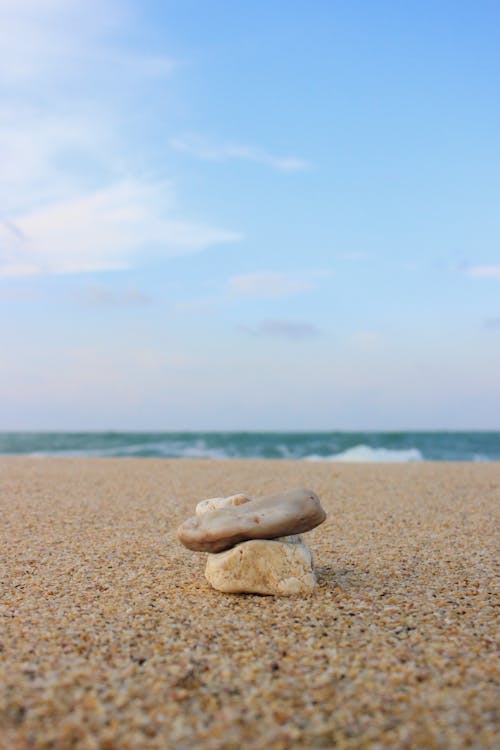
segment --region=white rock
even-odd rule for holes
[[[316,582],[311,551],[299,536],[288,537],[291,541],[266,540],[260,539],[243,542],[226,551],[208,555],[205,573],[206,578],[213,588],[225,593],[249,593],[269,595],[279,595],[308,594],[313,592]]]
[[[196,506],[195,512],[197,517],[206,513],[206,512],[223,508],[239,506],[252,500],[253,499],[241,493],[237,493],[228,497],[220,497],[207,499],[199,502]]]

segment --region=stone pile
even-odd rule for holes
[[[257,499],[240,494],[201,501],[196,507],[196,515],[181,524],[177,532],[180,542],[189,549],[208,553],[205,576],[214,589],[227,593],[252,593],[274,595],[284,595],[312,593],[316,582],[311,551],[300,535],[322,523],[327,517],[317,496],[310,490],[295,489]]]

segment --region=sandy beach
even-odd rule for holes
[[[495,558],[498,551],[500,464],[459,464],[349,465],[307,462],[1,458],[0,465],[0,746],[4,750],[66,749],[89,750],[169,749],[406,748],[492,748],[498,745],[498,681]],[[202,498],[242,491],[256,496],[295,486],[309,487],[318,493],[328,514],[327,522],[305,536],[314,555],[319,585],[311,598],[281,598],[222,594],[210,589],[203,576],[205,554],[189,552],[177,543],[174,530]]]

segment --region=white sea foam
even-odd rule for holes
[[[205,458],[222,460],[231,457],[228,453],[221,449],[211,449],[207,447],[197,446],[184,446],[186,447],[179,448],[175,454],[175,457],[186,458],[203,459]]]
[[[394,462],[398,463],[422,461],[423,457],[420,451],[415,448],[398,450],[382,448],[375,448],[365,445],[357,445],[337,454],[326,456],[313,455],[307,456],[305,460],[312,461],[351,462],[390,463]]]

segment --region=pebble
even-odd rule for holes
[[[262,497],[239,506],[219,508],[191,518],[180,525],[177,531],[178,540],[187,548],[195,551],[218,552],[231,548],[240,542],[252,539],[271,539],[287,535],[304,533],[316,527],[325,520],[326,514],[316,494],[310,490],[300,488]]]
[[[314,589],[316,580],[313,570],[312,554],[308,546],[299,538],[290,537],[294,541],[260,540],[253,540],[241,543],[226,551],[208,555],[205,573],[206,580],[217,590],[226,593],[248,593],[268,595],[287,595],[311,593]]]

